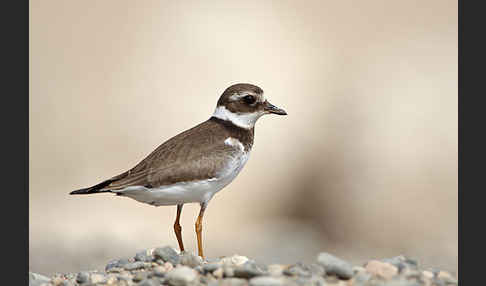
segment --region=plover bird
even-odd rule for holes
[[[180,250],[184,250],[179,221],[183,205],[187,203],[199,203],[201,208],[195,224],[198,247],[198,255],[204,258],[202,243],[202,223],[205,210],[209,202],[216,193],[233,181],[248,160],[254,139],[254,127],[256,122],[262,115],[269,114],[287,115],[285,111],[271,104],[266,100],[262,89],[252,84],[239,83],[228,87],[220,97],[213,115],[206,121],[177,135],[163,143],[133,168],[91,187],[73,191],[69,194],[89,194],[110,192],[120,196],[128,197],[140,202],[156,206],[177,205],[177,211],[174,227]]]

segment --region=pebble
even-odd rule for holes
[[[105,271],[107,271],[113,268],[123,268],[124,265],[129,263],[130,261],[127,259],[116,259],[118,260],[113,260],[108,263],[105,268]]]
[[[149,262],[153,261],[154,257],[149,253],[153,252],[149,250],[143,250],[145,251],[141,251],[137,253],[136,254],[134,258],[136,260],[134,261]]]
[[[88,282],[90,277],[89,273],[85,272],[82,272],[78,273],[78,274],[76,278],[76,282],[80,284],[85,283],[87,283]]]
[[[350,279],[353,275],[353,270],[352,265],[347,262],[328,253],[323,252],[318,255],[317,262],[322,266],[323,266],[327,274],[331,275],[335,275],[343,279]]]
[[[398,268],[399,273],[400,272],[404,269],[408,268],[409,269],[414,269],[414,270],[418,268],[418,264],[416,260],[409,258],[406,257],[402,255],[400,255],[395,257],[382,259],[381,261],[387,263],[391,264]]]
[[[235,266],[242,265],[248,261],[250,260],[246,257],[244,256],[234,255],[230,257],[225,257],[221,259],[220,263],[224,265]]]
[[[166,247],[157,248],[153,251],[153,255],[156,259],[159,258],[165,262],[169,262],[173,265],[176,265],[180,263],[180,257],[178,253],[177,253],[175,249],[169,246],[164,246]]]
[[[246,263],[238,267],[234,268],[234,271],[233,276],[238,278],[242,278],[249,279],[254,277],[263,275],[265,273],[264,272],[257,268],[256,264],[246,262],[248,263]]]
[[[261,277],[257,277],[250,279],[249,284],[251,286],[277,286],[284,285],[283,279],[270,276],[259,276]]]
[[[202,266],[202,268],[206,273],[209,272],[211,273],[219,268],[220,268],[220,264],[216,263],[207,263]]]
[[[317,264],[313,264],[307,265],[303,263],[299,262],[295,264],[290,266],[283,271],[283,274],[290,276],[297,276],[310,277],[314,275],[318,276],[322,276],[325,275],[325,271],[323,267]]]
[[[197,256],[192,253],[188,252],[183,252],[182,256],[180,258],[180,263],[183,265],[190,266],[188,267],[194,268],[203,264],[203,261],[201,257]]]
[[[365,267],[366,271],[372,274],[373,275],[379,276],[386,279],[387,280],[391,279],[392,277],[398,274],[398,268],[391,264],[383,262],[376,260],[372,260],[367,263]]]
[[[208,263],[220,263],[221,259],[219,258],[207,258],[204,260]]]
[[[145,266],[144,262],[138,261],[130,263],[124,265],[124,269],[130,271],[139,269],[143,269]]]
[[[170,285],[175,286],[182,286],[187,285],[196,280],[197,276],[197,272],[189,267],[185,266],[182,266],[175,268],[167,273],[166,275],[167,281]]]
[[[217,270],[213,271],[213,276],[219,279],[223,278],[224,274],[224,272],[223,268],[218,268]]]

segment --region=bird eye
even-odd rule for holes
[[[243,97],[244,102],[248,104],[252,104],[255,103],[256,99],[255,97],[251,95],[246,95],[248,96]]]

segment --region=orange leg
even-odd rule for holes
[[[181,233],[182,228],[181,227],[179,221],[180,219],[180,215],[182,210],[183,204],[178,204],[177,207],[177,214],[176,219],[174,225],[174,229],[178,242],[180,249],[181,252],[184,251],[184,248]]]
[[[199,215],[195,224],[195,230],[197,235],[198,249],[198,255],[205,259],[204,257],[202,243],[202,224],[204,212],[206,208],[207,203],[201,203],[201,207]]]

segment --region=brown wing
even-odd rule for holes
[[[208,149],[207,152],[203,153],[199,156],[163,167],[145,169],[139,172],[127,174],[124,178],[114,181],[107,186],[102,190],[119,190],[131,186],[143,186],[153,188],[169,185],[181,182],[204,180],[217,177],[219,172],[223,169],[233,150],[230,146],[222,147],[212,150]]]
[[[126,172],[110,179],[110,184],[103,187],[100,191],[107,190],[117,190],[132,186],[158,187],[184,181],[201,180],[212,178],[217,176],[218,171],[224,167],[225,162],[231,154],[232,148],[224,144],[224,139],[228,137],[220,126],[211,121],[207,121],[170,139],[161,145],[133,168]]]

